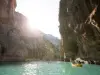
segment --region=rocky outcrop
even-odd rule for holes
[[[100,7],[100,2],[97,0],[61,0],[60,3],[59,20],[60,24],[60,28],[59,28],[61,36],[62,36],[62,41],[61,56],[62,60],[64,58],[64,54],[65,54],[67,58],[66,59],[68,62],[70,58],[74,59],[78,57],[85,59],[88,59],[86,58],[93,60],[100,60],[100,49],[99,51],[100,43],[100,30],[99,26],[100,22],[99,23],[100,15],[100,9],[99,11]],[[95,9],[96,5],[97,7],[97,9],[95,15],[91,15],[94,16],[90,18],[91,12]],[[91,21],[90,20],[91,19],[92,19]],[[87,23],[86,21],[87,21],[88,21]],[[90,23],[89,22],[89,21],[91,22]]]

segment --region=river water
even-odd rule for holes
[[[20,63],[12,63],[14,62],[10,63],[6,63],[0,64],[0,75],[100,75],[100,66],[96,65],[88,65],[88,64],[83,66],[82,68],[78,68],[74,67],[71,66],[71,63],[65,62],[61,62],[57,61],[59,62],[34,62]]]

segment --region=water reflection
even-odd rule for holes
[[[24,71],[22,75],[37,75],[38,65],[36,64],[25,64],[23,65],[25,70]]]

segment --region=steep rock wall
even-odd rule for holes
[[[61,36],[62,36],[62,46],[61,55],[62,53],[61,57],[62,59],[64,58],[64,54],[65,54],[67,58],[66,59],[68,62],[70,58],[74,59],[78,57],[84,58],[85,59],[87,58],[97,60],[95,59],[100,59],[99,56],[100,56],[99,47],[100,47],[99,44],[100,37],[99,36],[100,32],[98,31],[100,30],[99,25],[99,21],[100,15],[99,13],[100,9],[99,11],[100,7],[99,4],[100,2],[97,0],[61,0],[60,3],[59,20],[60,24],[60,28],[59,28]],[[91,24],[85,23],[88,17],[91,13],[97,4],[98,7],[97,10],[95,14],[95,16],[93,16],[93,20],[95,21],[94,24],[95,22],[94,26]],[[98,24],[98,26],[96,29],[96,24]]]

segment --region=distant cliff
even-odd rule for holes
[[[45,34],[44,37],[46,39],[52,43],[59,51],[60,49],[60,39],[57,39],[59,38],[52,36],[54,35],[49,34]]]
[[[60,57],[60,50],[61,40],[54,36],[50,34],[46,34],[44,35],[44,39],[45,39],[51,43],[56,49],[54,51],[55,55],[54,53],[55,56],[55,59],[59,59]]]

